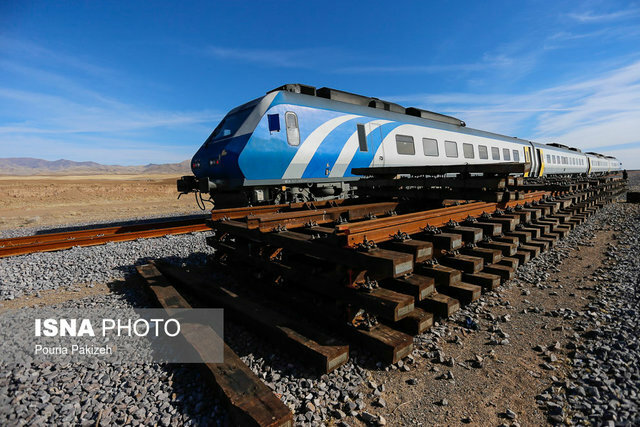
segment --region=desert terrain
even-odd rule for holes
[[[131,219],[132,217],[192,213],[198,210],[193,195],[186,195],[177,200],[176,181],[180,175],[172,174],[116,175],[112,173],[99,175],[11,176],[0,176],[0,231],[24,227],[46,227],[72,223]]]

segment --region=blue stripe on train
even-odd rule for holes
[[[310,162],[308,164],[302,176],[304,178],[323,178],[327,176],[326,171],[332,169],[342,149],[345,145],[347,141],[356,131],[358,123],[368,122],[371,118],[361,117],[357,117],[346,122],[340,125],[328,134],[319,146]]]
[[[376,152],[385,138],[396,128],[404,124],[400,122],[393,122],[389,123],[386,123],[370,132],[367,138],[369,149],[369,151],[365,152],[357,151],[346,170],[344,176],[356,176],[351,173],[352,168],[368,167],[370,166],[374,158]]]

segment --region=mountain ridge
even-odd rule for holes
[[[190,161],[186,160],[178,163],[155,164],[151,163],[144,165],[127,166],[115,165],[106,165],[91,161],[86,161],[78,162],[65,159],[60,159],[52,161],[37,158],[25,157],[15,157],[11,158],[0,158],[0,175],[13,175],[17,176],[38,175],[83,175],[106,174],[191,174]]]

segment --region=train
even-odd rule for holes
[[[223,207],[310,201],[338,197],[349,197],[361,176],[353,174],[353,168],[374,167],[512,163],[526,163],[525,177],[536,177],[572,175],[604,175],[621,170],[622,164],[616,158],[555,143],[544,144],[467,127],[465,122],[454,117],[412,107],[407,108],[392,102],[324,87],[320,88],[301,84],[286,84],[268,92],[263,96],[232,109],[222,120],[193,156],[191,163],[192,175],[180,177],[176,185],[181,194],[195,192],[201,203],[205,194],[216,207]]]

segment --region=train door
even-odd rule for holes
[[[526,177],[530,176],[530,173],[533,173],[533,163],[531,157],[530,147],[526,146],[524,148],[524,161],[526,165],[528,165],[529,169],[524,172],[523,176]]]
[[[385,151],[382,139],[382,124],[387,123],[385,122],[371,121],[366,124],[365,127],[367,135],[367,144],[369,150],[375,150],[374,155],[372,162],[372,166],[376,167],[380,167],[385,165]]]
[[[537,176],[542,176],[544,171],[543,154],[541,149],[537,148],[536,151],[536,159],[539,165],[538,174]]]
[[[529,176],[535,177],[538,176],[539,168],[540,168],[540,164],[537,159],[535,146],[531,143],[530,142],[530,147],[526,147],[531,149],[526,151],[530,152],[530,156],[531,168]]]

